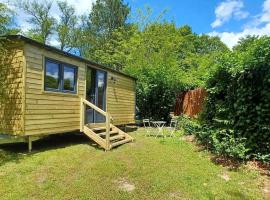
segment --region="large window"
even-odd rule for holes
[[[72,93],[76,93],[77,77],[77,67],[67,64],[56,61],[50,59],[46,59],[45,66],[45,90],[51,91],[55,91]]]

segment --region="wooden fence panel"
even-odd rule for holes
[[[202,111],[203,107],[204,100],[207,94],[205,89],[203,88],[196,88],[198,89],[188,91],[186,92],[179,93],[176,97],[176,102],[174,111],[175,115],[177,115],[178,116],[183,114],[191,117],[195,117]]]

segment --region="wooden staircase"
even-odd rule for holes
[[[111,119],[110,114],[102,110],[86,100],[82,99],[81,102],[81,132],[85,133],[87,136],[99,145],[106,150],[110,150],[113,148],[126,143],[132,142],[134,139],[129,135],[120,129],[115,126],[111,123],[112,117]],[[106,117],[106,123],[92,124],[86,124],[84,123],[85,109],[85,105],[89,106],[98,112]]]
[[[133,138],[129,135],[121,130],[115,126],[111,124],[110,123],[109,140],[109,147],[107,147],[106,140],[106,126],[103,124],[90,124],[84,126],[84,131],[83,131],[89,138],[93,140],[103,148],[107,150],[109,150],[120,145],[134,141],[133,140]]]

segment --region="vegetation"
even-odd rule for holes
[[[143,118],[150,118],[167,120],[175,100],[175,93],[201,86],[206,88],[209,93],[204,113],[200,122],[192,122],[188,119],[182,118],[183,128],[188,134],[195,132],[198,138],[209,146],[214,152],[242,159],[256,158],[266,162],[270,162],[270,138],[269,115],[270,107],[269,84],[270,74],[269,57],[270,41],[269,37],[259,38],[255,36],[244,37],[232,51],[217,37],[211,37],[207,35],[196,35],[188,25],[177,27],[174,22],[169,22],[163,19],[165,11],[156,17],[152,15],[151,9],[141,10],[135,20],[129,20],[130,16],[134,17],[130,7],[122,0],[99,0],[94,2],[91,12],[87,15],[76,15],[75,9],[65,1],[58,1],[57,5],[60,11],[60,18],[56,19],[51,13],[52,2],[48,1],[40,3],[36,0],[31,3],[26,0],[18,5],[29,15],[29,23],[33,26],[26,35],[44,43],[48,42],[50,38],[55,37],[59,44],[59,48],[85,57],[138,78],[136,90],[137,106]],[[4,4],[0,4],[0,34],[9,33],[14,25],[12,21],[13,14]]]
[[[68,52],[72,50],[74,47],[74,43],[76,36],[76,29],[76,25],[78,22],[78,18],[75,14],[75,8],[71,6],[65,1],[59,1],[57,2],[60,12],[61,12],[60,16],[60,20],[56,27],[56,31],[58,36],[58,38],[60,45],[60,49]]]
[[[270,68],[269,61],[270,37],[254,38],[249,38],[242,40],[232,53],[226,54],[219,61],[217,70],[208,81],[206,86],[209,92],[204,117],[205,122],[208,126],[212,126],[214,133],[209,133],[205,139],[215,137],[218,143],[226,142],[224,150],[233,146],[237,146],[235,156],[242,158],[255,158],[270,162],[270,128],[269,123],[270,97],[269,93],[270,81]]]
[[[41,3],[35,0],[33,1],[26,0],[24,1],[20,1],[18,4],[19,8],[23,9],[30,17],[28,21],[32,26],[32,28],[28,31],[27,35],[28,35],[32,38],[43,43],[47,42],[50,36],[52,36],[54,29],[55,19],[51,14],[52,2],[44,1]]]
[[[8,34],[15,34],[19,31],[12,22],[13,22],[14,16],[14,12],[8,8],[5,4],[1,3],[0,4],[0,36]]]
[[[60,19],[55,19],[50,12],[52,5],[52,1],[47,1],[40,3],[36,1],[30,3],[26,0],[19,4],[22,9],[30,16],[29,23],[32,24],[32,28],[26,35],[44,43],[48,42],[49,38],[55,35],[59,44],[59,48],[63,50],[79,54],[96,62],[104,64],[119,71],[123,71],[138,78],[137,85],[137,104],[142,117],[158,119],[167,119],[174,103],[175,95],[176,92],[204,85],[209,75],[214,69],[216,59],[224,52],[229,51],[225,44],[222,43],[218,37],[212,37],[205,35],[200,36],[193,33],[191,27],[187,26],[178,27],[172,22],[168,22],[162,18],[165,11],[155,18],[152,14],[151,9],[147,7],[146,14],[140,11],[137,19],[132,24],[128,18],[131,13],[130,7],[121,0],[99,0],[93,3],[93,7],[88,16],[76,16],[74,8],[65,1],[58,1],[57,4],[60,11]]]
[[[4,37],[2,36],[9,34],[14,34],[18,33],[19,29],[16,28],[12,22],[14,18],[14,12],[8,8],[5,4],[1,3],[0,4],[0,54],[2,55],[2,59],[3,58],[6,51],[4,47]]]
[[[19,199],[109,199],[228,199],[267,199],[267,196],[263,196],[262,188],[265,180],[257,172],[243,167],[233,170],[214,164],[207,153],[203,151],[199,152],[193,144],[175,138],[157,139],[150,137],[145,137],[143,132],[139,131],[134,134],[136,141],[106,153],[89,146],[89,140],[81,135],[70,135],[54,136],[34,143],[35,152],[31,154],[23,153],[28,148],[24,145],[18,145],[7,146],[0,151],[0,191],[1,199],[5,200],[10,199],[14,200]]]

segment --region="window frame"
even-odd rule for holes
[[[77,90],[78,74],[78,67],[74,65],[59,61],[54,59],[48,58],[46,56],[44,64],[44,91],[56,92],[63,93],[73,94],[77,94]],[[47,62],[51,62],[59,65],[59,87],[58,89],[50,88],[46,87]],[[74,70],[74,79],[75,77],[74,84],[74,89],[73,91],[69,90],[64,90],[64,67],[73,68]]]

